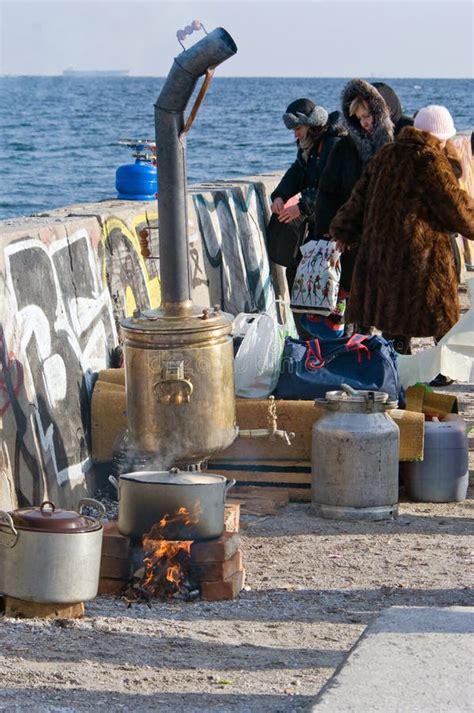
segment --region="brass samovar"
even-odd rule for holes
[[[196,463],[229,446],[237,435],[235,410],[234,359],[231,333],[232,323],[218,308],[203,308],[192,303],[188,251],[186,165],[186,135],[206,90],[215,67],[236,53],[237,48],[231,36],[222,28],[217,28],[176,58],[155,105],[156,146],[159,169],[159,191],[158,196],[161,297],[161,308],[136,313],[121,322],[121,332],[123,336],[128,414],[128,448],[139,455],[140,463],[159,463],[162,468],[176,463]],[[205,77],[201,91],[186,123],[184,113],[199,77]]]

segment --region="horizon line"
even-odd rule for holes
[[[376,78],[399,79],[414,79],[461,80],[474,80],[474,76],[442,76],[442,77],[431,75],[407,75],[403,76],[399,75],[366,73],[361,73],[357,75],[278,75],[274,74],[270,75],[227,75],[214,77],[214,81],[217,79],[345,79],[364,76],[370,79]],[[57,77],[74,78],[74,74],[63,74],[63,70],[60,72],[40,74],[16,73],[0,73],[0,77]],[[143,78],[166,79],[168,75],[138,74],[129,74],[114,77],[115,79],[138,78]],[[110,76],[105,76],[87,77],[83,76],[78,78],[110,79],[119,70],[74,70],[79,73],[100,72],[111,72]]]

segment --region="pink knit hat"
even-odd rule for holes
[[[431,133],[440,140],[445,140],[453,137],[456,133],[453,120],[451,115],[446,107],[439,105],[430,105],[419,110],[414,121],[414,128]]]

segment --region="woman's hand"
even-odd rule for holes
[[[279,215],[284,208],[284,202],[282,198],[278,197],[272,202],[271,207],[272,214],[273,213]]]
[[[287,207],[280,211],[278,215],[278,221],[285,223],[290,223],[301,215],[301,213],[298,203]]]

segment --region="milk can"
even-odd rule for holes
[[[373,391],[357,391],[343,384],[343,391],[327,392],[324,400],[317,399],[317,404],[326,406],[326,413],[313,425],[312,446],[312,510],[319,517],[346,520],[378,520],[396,517],[398,512],[399,452],[399,428],[385,411],[396,408],[397,402],[389,401],[388,393]]]

